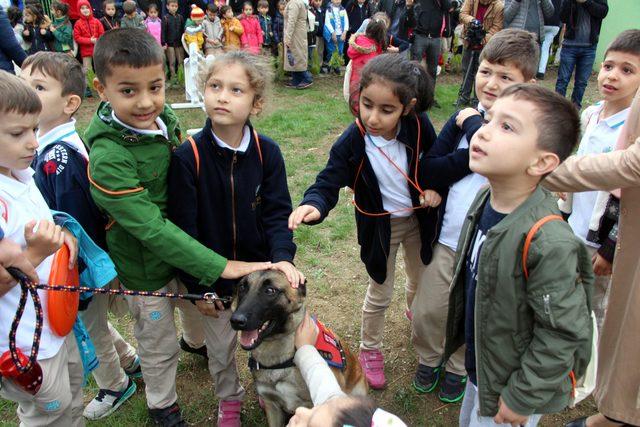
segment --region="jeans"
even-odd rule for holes
[[[538,72],[544,74],[546,70],[552,43],[560,28],[556,26],[548,26],[544,25],[544,33],[541,50]]]
[[[475,51],[464,47],[462,60],[463,80],[458,95],[458,105],[469,104],[471,93],[474,88],[475,77],[478,69],[479,61],[480,51]],[[474,92],[474,99],[472,103],[477,105],[477,97]]]
[[[420,62],[425,55],[426,59],[426,65],[427,71],[433,80],[433,86],[435,87],[436,78],[438,61],[441,49],[442,40],[439,38],[428,37],[420,34],[415,34],[415,39],[412,48],[412,53],[413,59]]]
[[[311,83],[313,80],[311,73],[308,71],[295,71],[291,73],[292,76],[291,83],[296,86],[303,83]]]
[[[595,60],[596,52],[596,46],[583,47],[569,46],[565,44],[562,48],[558,76],[555,91],[565,97],[569,82],[575,67],[575,75],[574,88],[571,97],[572,102],[579,108],[581,108],[582,100],[592,69]]]

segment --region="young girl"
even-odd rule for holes
[[[64,52],[73,55],[74,42],[73,37],[73,28],[68,16],[68,12],[69,8],[67,4],[63,3],[54,3],[51,8],[54,13],[54,20],[50,27],[50,29],[54,37],[54,50],[57,52]]]
[[[86,97],[91,97],[92,93],[90,89],[90,83],[88,80],[88,73],[92,68],[92,59],[95,44],[100,36],[104,33],[104,29],[100,21],[93,16],[93,12],[90,4],[88,0],[80,0],[77,2],[80,18],[74,23],[73,37],[78,45],[83,66],[87,80],[87,86],[85,92]]]
[[[362,314],[360,361],[370,386],[376,390],[385,386],[382,349],[385,310],[392,300],[396,257],[399,247],[403,247],[407,281],[405,286],[409,308],[418,285],[422,287],[423,271],[431,256],[431,244],[435,237],[437,210],[426,208],[439,205],[439,195],[431,191],[422,192],[425,185],[422,176],[426,154],[437,136],[425,112],[433,98],[429,76],[418,64],[394,54],[383,54],[371,60],[362,71],[359,91],[360,95],[357,119],[340,137],[332,147],[327,165],[318,175],[315,183],[306,191],[302,203],[289,217],[289,226],[293,231],[302,223],[313,225],[322,221],[337,203],[341,187],[349,186],[353,190],[358,240],[361,247],[361,258],[370,277]]]
[[[205,38],[205,56],[221,54],[222,52],[222,43],[223,31],[220,19],[218,16],[218,7],[213,3],[208,3],[206,10],[206,16],[203,23]]]
[[[292,233],[287,227],[287,219],[291,211],[291,201],[287,185],[284,161],[278,145],[268,137],[258,134],[249,122],[250,116],[260,113],[265,100],[266,86],[271,80],[270,67],[262,57],[238,50],[221,55],[208,62],[200,75],[200,86],[203,90],[205,107],[208,117],[203,129],[186,143],[182,144],[173,154],[168,178],[169,214],[171,221],[209,248],[230,259],[249,261],[272,261],[274,267],[284,272],[294,288],[304,281],[304,277],[292,264],[296,249]],[[214,380],[216,396],[220,399],[218,426],[239,426],[241,403],[245,392],[240,384],[235,361],[237,334],[229,325],[231,311],[228,304],[196,302],[196,306],[202,314],[209,357],[209,368]],[[191,292],[202,293],[214,291],[221,297],[230,296],[237,281],[220,279],[212,287],[203,287],[194,278],[182,273],[180,278]]]
[[[106,0],[103,4],[103,9],[104,13],[103,16],[100,20],[104,28],[105,32],[110,30],[115,29],[120,27],[120,22],[117,16],[117,12],[116,7],[115,0]]]
[[[362,70],[366,63],[383,52],[387,46],[387,39],[386,35],[387,29],[386,23],[381,19],[371,19],[364,34],[360,33],[353,34],[350,39],[347,54],[351,60],[351,74],[349,80],[349,88],[348,97],[353,102],[352,107],[357,109],[357,105],[359,101],[358,91],[360,82],[360,75]]]
[[[245,2],[243,6],[243,12],[239,17],[241,23],[243,27],[244,31],[241,37],[242,48],[253,54],[258,54],[261,52],[261,48],[263,41],[263,36],[261,27],[257,16],[253,15],[253,7],[251,2]]]
[[[53,41],[53,35],[49,29],[51,22],[49,18],[44,14],[39,4],[30,4],[24,7],[23,18],[24,28],[22,34],[24,42],[31,43],[27,52],[29,55],[40,51],[51,51],[50,42]]]
[[[241,39],[244,29],[242,25],[238,19],[234,17],[232,8],[228,5],[225,5],[220,8],[222,17],[221,22],[223,30],[224,50],[230,51],[241,48],[242,44]]]
[[[159,12],[158,7],[155,3],[151,3],[148,8],[147,17],[144,21],[145,29],[146,27],[147,32],[151,34],[162,47],[163,44],[162,26],[162,22],[159,16]]]
[[[277,4],[277,10],[274,16],[272,25],[273,29],[274,38],[274,42],[277,46],[283,42],[284,34],[284,12],[286,4],[286,0],[279,0]]]

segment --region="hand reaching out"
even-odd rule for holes
[[[303,320],[296,330],[294,341],[296,349],[297,349],[305,345],[315,345],[319,331],[314,321],[310,317],[308,311],[306,311]]]
[[[318,209],[310,205],[302,205],[297,208],[290,214],[289,221],[288,225],[290,230],[296,230],[301,223],[307,223],[316,221],[320,219],[321,215]]]
[[[285,261],[274,263],[271,265],[271,269],[280,271],[285,274],[292,288],[297,289],[301,285],[305,283],[306,278],[294,265],[289,262]]]

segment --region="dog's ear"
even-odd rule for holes
[[[307,280],[305,279],[304,283],[299,285],[297,289],[298,289],[298,292],[299,296],[304,297],[306,297],[306,288]]]

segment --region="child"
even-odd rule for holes
[[[272,22],[272,18],[268,15],[269,9],[269,4],[267,0],[259,0],[257,7],[258,13],[258,17],[263,37],[262,48],[263,54],[271,53],[272,55],[274,52],[274,48],[276,44],[274,40],[274,36]]]
[[[54,19],[49,29],[53,35],[54,39],[54,51],[66,53],[73,55],[73,47],[74,42],[73,35],[73,27],[68,17],[68,5],[64,3],[55,3],[51,6],[54,13]]]
[[[586,247],[572,232],[568,224],[560,220],[548,222],[535,231],[542,219],[559,214],[556,197],[539,186],[541,179],[555,169],[574,149],[580,132],[578,114],[570,102],[551,90],[529,84],[518,84],[505,89],[487,114],[484,126],[477,131],[470,142],[470,169],[488,179],[489,187],[481,190],[472,203],[464,222],[457,251],[450,294],[444,360],[465,343],[467,352],[466,367],[469,377],[460,414],[460,425],[506,425],[536,426],[542,415],[562,411],[569,404],[577,379],[584,375],[591,353],[593,326],[590,301],[594,277]]]
[[[313,408],[298,407],[289,422],[288,427],[333,426],[364,426],[407,427],[401,419],[377,407],[369,397],[352,397],[345,395],[328,365],[315,347],[318,334],[318,329],[307,312],[302,322],[296,330],[295,339],[296,352],[294,357],[294,361],[309,389],[314,406]]]
[[[121,28],[129,28],[146,29],[144,22],[144,18],[138,13],[137,8],[135,1],[131,0],[126,0],[122,6],[124,14],[121,19],[120,24]]]
[[[347,14],[349,25],[345,40],[348,44],[352,35],[356,33],[364,21],[365,20],[371,17],[368,5],[366,0],[351,0],[346,3],[345,9]],[[345,59],[348,63],[349,58],[347,52],[345,52]]]
[[[108,31],[113,29],[120,28],[120,21],[116,14],[116,7],[115,0],[106,0],[103,5],[104,14],[100,21],[103,25],[104,31]]]
[[[328,68],[329,58],[326,58],[327,52],[324,41],[323,35],[325,20],[325,10],[322,5],[322,0],[310,0],[310,12],[314,15],[315,21],[315,32],[313,36],[316,44],[316,49],[321,63],[320,74],[328,74]]]
[[[276,44],[276,48],[283,42],[284,34],[284,12],[286,4],[285,0],[279,0],[277,4],[277,10],[274,16],[273,23],[272,28],[273,26],[274,43]]]
[[[73,116],[81,104],[84,87],[84,77],[81,65],[73,58],[68,55],[41,52],[31,56],[23,64],[21,76],[37,91],[43,106],[39,119],[38,141],[40,145],[33,165],[35,170],[34,180],[50,208],[68,213],[77,220],[89,236],[99,247],[106,249],[105,234],[106,219],[91,199],[87,174],[88,153],[76,130]],[[136,352],[107,321],[107,307],[110,299],[107,295],[95,294],[86,310],[79,312],[94,344],[99,365],[92,373],[101,391],[84,410],[84,417],[94,420],[105,417],[112,413],[136,391],[136,384],[127,377],[127,373],[134,375],[134,371],[139,368]],[[124,371],[120,365],[129,367]]]
[[[42,105],[35,91],[19,78],[0,70],[0,175],[0,202],[3,207],[0,224],[4,237],[21,245],[28,260],[35,267],[41,284],[48,282],[54,254],[63,244],[68,242],[67,232],[53,224],[52,214],[34,183],[30,166],[38,146],[35,134]],[[39,290],[44,319],[37,358],[37,365],[41,370],[41,384],[37,393],[28,391],[4,373],[1,380],[0,397],[18,403],[17,413],[22,425],[50,425],[79,426],[84,424],[82,418],[82,395],[83,369],[74,334],[61,337],[54,333],[50,325],[46,291]],[[9,357],[9,332],[21,295],[21,286],[14,286],[0,298],[0,351],[3,359]],[[29,297],[16,336],[16,346],[27,358],[32,347],[33,333],[36,323],[36,313]],[[34,367],[29,372],[34,375],[38,367]]]
[[[186,23],[184,34],[184,41],[189,48],[189,53],[191,56],[191,44],[195,44],[198,52],[202,52],[204,44],[204,33],[202,24],[205,17],[205,14],[203,10],[194,4],[193,3],[191,10],[190,19]]]
[[[14,6],[10,6],[7,10],[7,16],[9,20],[15,36],[24,51],[29,51],[30,43],[25,42],[23,36],[24,27],[23,23],[23,16],[22,11],[18,7]]]
[[[147,17],[144,21],[145,29],[146,27],[147,32],[151,34],[161,46],[163,46],[162,23],[159,17],[159,12],[158,7],[155,3],[151,3],[148,8]]]
[[[180,130],[175,114],[165,103],[164,51],[147,32],[138,29],[124,28],[108,31],[98,42],[94,56],[96,75],[95,86],[103,101],[88,127],[85,136],[90,149],[89,178],[94,201],[110,217],[110,226],[107,231],[107,244],[124,288],[164,292],[179,290],[174,278],[174,268],[180,268],[204,284],[214,284],[219,278],[234,279],[258,270],[270,267],[270,263],[247,263],[227,260],[191,238],[166,219],[167,207],[167,176],[172,148],[180,145]],[[178,425],[183,422],[177,400],[175,381],[179,350],[174,321],[174,301],[164,298],[131,296],[127,301],[135,323],[134,333],[137,341],[149,412],[154,422],[163,425]],[[195,306],[187,302],[181,305],[184,311],[195,311]]]
[[[225,5],[220,8],[222,17],[221,22],[223,30],[223,35],[224,47],[226,51],[236,50],[242,47],[241,37],[244,31],[244,28],[239,20],[234,17],[232,8],[228,5]]]
[[[93,17],[91,6],[88,0],[80,0],[77,2],[80,18],[75,22],[73,34],[74,39],[78,45],[83,67],[87,78],[87,86],[85,93],[87,97],[92,97],[92,93],[89,87],[88,75],[92,67],[92,58],[95,44],[105,31],[99,20]]]
[[[486,178],[471,172],[468,167],[469,160],[469,141],[482,124],[482,115],[491,108],[496,99],[508,86],[533,80],[536,72],[539,49],[534,37],[524,30],[508,29],[498,33],[488,42],[481,54],[479,71],[475,79],[475,86],[480,102],[477,110],[468,108],[455,113],[444,126],[426,161],[426,179],[428,186],[442,195],[443,200],[436,225],[438,239],[433,251],[433,258],[426,268],[426,286],[418,288],[413,305],[409,306],[412,317],[412,342],[418,355],[419,363],[412,385],[420,393],[431,393],[443,380],[437,397],[444,402],[457,402],[463,398],[467,380],[464,365],[464,350],[457,351],[450,359],[442,359],[449,290],[452,279],[454,257],[466,213],[479,189],[486,185]]]
[[[386,22],[381,19],[371,19],[366,28],[365,34],[357,33],[353,34],[350,39],[347,54],[352,61],[351,68],[351,73],[349,81],[349,99],[353,108],[356,108],[359,101],[358,91],[360,82],[360,74],[362,69],[368,61],[384,52],[387,46],[387,31]]]
[[[175,83],[177,76],[177,70],[184,60],[184,49],[181,40],[184,24],[184,18],[178,12],[178,0],[167,0],[167,13],[162,17],[163,26],[164,44],[165,42],[167,60],[169,64],[170,76],[171,81]]]
[[[341,5],[341,0],[331,0],[331,5],[327,7],[325,14],[325,23],[323,35],[325,42],[325,46],[327,50],[327,54],[331,61],[334,51],[342,58],[344,45],[349,27],[349,19],[346,11]],[[339,66],[333,65],[332,70],[336,74],[340,74]]]
[[[249,52],[255,54],[259,54],[263,43],[263,35],[259,20],[253,13],[253,7],[251,2],[245,2],[243,5],[243,13],[238,17],[243,27],[243,32],[241,38],[242,47]]]
[[[27,53],[32,54],[41,51],[50,51],[50,43],[53,39],[53,35],[50,30],[51,21],[42,11],[40,4],[30,4],[24,7],[23,16],[24,29],[22,33],[23,39],[26,43],[30,43]]]
[[[424,206],[436,206],[439,198],[433,191],[423,193],[421,189],[424,157],[437,136],[425,112],[433,98],[428,77],[422,68],[399,55],[383,54],[370,61],[363,70],[360,83],[359,118],[345,131],[332,148],[327,165],[318,175],[315,183],[306,191],[300,206],[289,217],[289,227],[295,230],[301,223],[316,224],[322,221],[336,204],[341,187],[349,186],[353,189],[358,241],[361,247],[360,255],[370,277],[363,308],[361,334],[360,359],[369,385],[376,390],[385,386],[382,347],[385,310],[392,301],[396,256],[401,244],[404,252],[408,299],[412,297],[417,285],[422,286],[424,265],[430,258],[431,242],[435,235],[435,209],[420,209]]]
[[[291,201],[288,189],[284,160],[277,144],[267,137],[257,134],[249,121],[250,117],[259,113],[263,107],[270,74],[269,65],[259,57],[240,51],[233,51],[217,57],[206,65],[199,78],[208,118],[202,131],[194,136],[191,144],[184,144],[174,152],[169,173],[169,217],[175,224],[207,247],[231,259],[254,261],[270,261],[279,266],[297,283],[304,281],[304,277],[292,264],[296,249],[291,231],[287,227],[287,219],[291,211]],[[237,334],[230,326],[231,309],[221,304],[212,305],[199,301],[195,304],[204,316],[208,352],[218,356],[209,358],[209,369],[214,380],[216,397],[220,400],[218,425],[240,426],[240,408],[244,393],[237,374],[235,359]],[[218,279],[211,288],[218,296],[231,296],[237,280]],[[201,293],[212,291],[198,284],[198,280],[182,273],[180,278],[190,292]],[[197,221],[205,217],[211,220]]]
[[[579,155],[597,154],[613,151],[621,129],[629,113],[632,100],[640,85],[640,30],[628,30],[621,33],[607,48],[598,77],[598,89],[604,101],[586,109],[582,114],[582,127],[584,131],[577,153]],[[593,264],[596,275],[593,304],[598,326],[601,327],[606,309],[606,296],[610,279],[612,263],[607,261],[599,252],[606,253],[606,247],[601,248],[600,229],[607,214],[608,192],[589,191],[572,194],[570,199],[565,202],[560,202],[561,210],[570,214],[568,221],[575,233],[587,246],[588,251],[593,260]],[[615,251],[615,240],[614,247],[611,253]]]
[[[206,16],[203,22],[205,38],[205,56],[221,54],[222,52],[222,42],[223,32],[221,22],[218,16],[218,8],[215,4],[211,3],[207,5]]]

